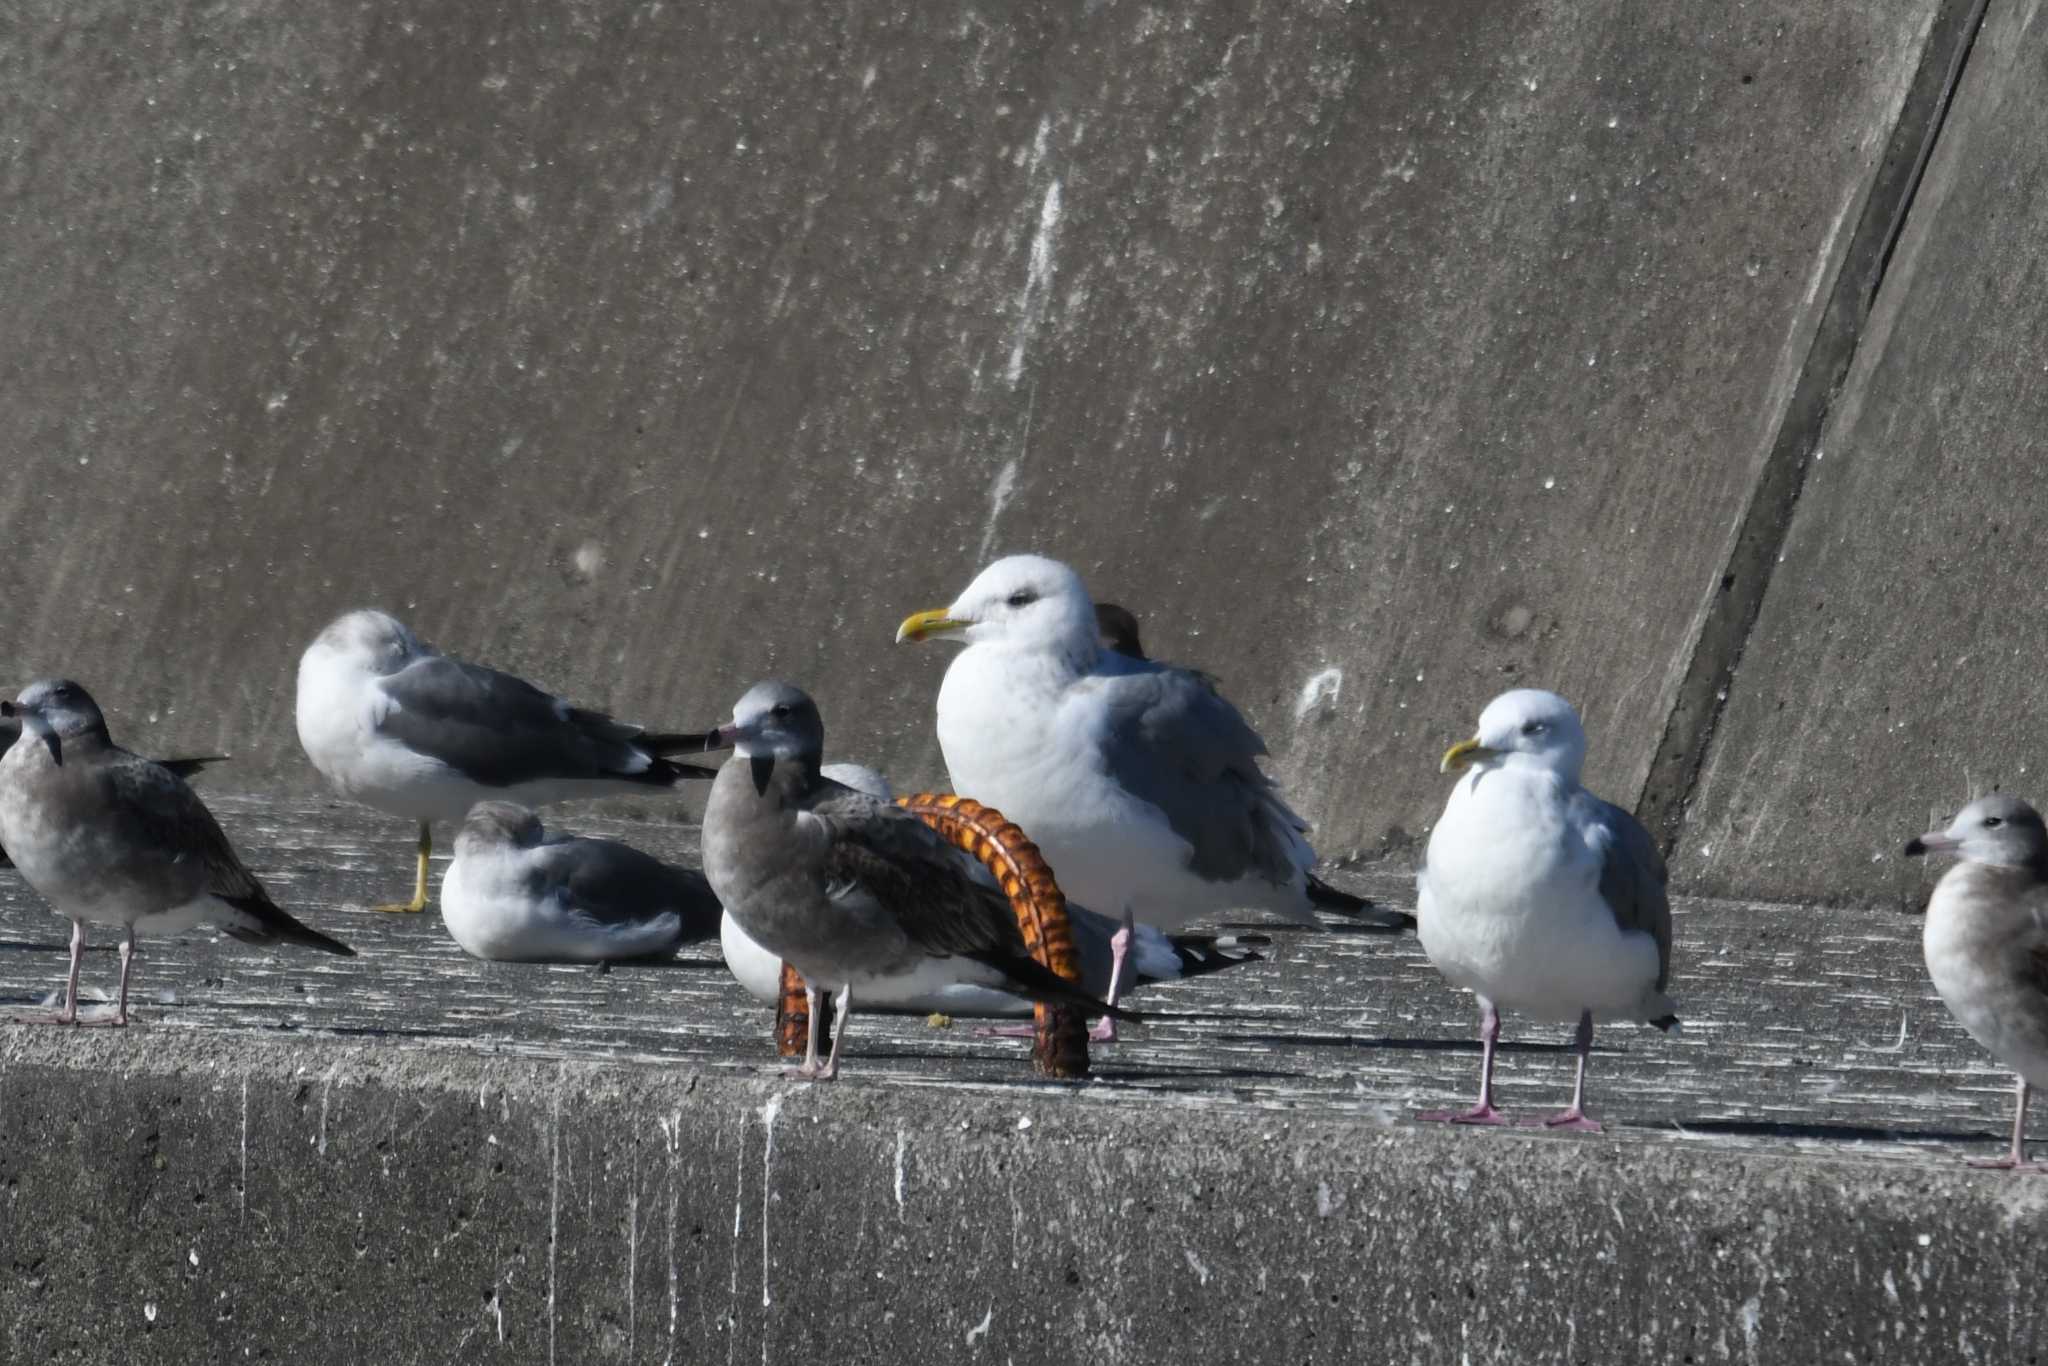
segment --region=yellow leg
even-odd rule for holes
[[[374,911],[397,913],[422,913],[427,905],[427,889],[431,843],[431,826],[422,821],[419,834],[416,885],[412,900],[408,903],[384,904],[372,907]]]

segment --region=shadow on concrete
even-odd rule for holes
[[[2004,1141],[2004,1135],[1986,1130],[1946,1130],[1729,1119],[1679,1120],[1645,1128],[1675,1128],[1685,1133],[1847,1142],[1858,1141],[1901,1143],[1959,1143]]]

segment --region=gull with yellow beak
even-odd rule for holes
[[[1578,781],[1587,743],[1577,712],[1557,693],[1524,689],[1501,694],[1483,710],[1475,736],[1450,747],[1441,771],[1461,775],[1430,838],[1418,883],[1418,930],[1423,949],[1444,978],[1480,998],[1482,1055],[1479,1099],[1471,1110],[1425,1113],[1422,1119],[1470,1124],[1506,1123],[1493,1101],[1493,1071],[1502,1008],[1556,1021],[1577,1020],[1575,1086],[1570,1107],[1544,1122],[1548,1127],[1599,1131],[1584,1109],[1585,1075],[1596,1016],[1644,1021],[1669,1032],[1678,1026],[1674,1005],[1664,993],[1670,969],[1671,925],[1664,864],[1648,832],[1631,814],[1589,793]]]
[[[916,613],[899,626],[897,641],[950,640],[966,645],[947,670],[937,701],[937,733],[955,791],[993,806],[1022,827],[1043,852],[1070,899],[1171,933],[1208,914],[1262,908],[1312,925],[1317,907],[1348,912],[1382,927],[1397,928],[1407,920],[1311,882],[1308,872],[1317,860],[1302,822],[1258,764],[1266,744],[1212,682],[1194,671],[1105,649],[1094,604],[1080,578],[1070,567],[1039,555],[1017,555],[990,564],[946,609]],[[1122,985],[1130,934],[1117,942],[1112,1001]]]

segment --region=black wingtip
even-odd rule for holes
[[[1240,933],[1224,936],[1198,935],[1174,935],[1171,941],[1180,963],[1180,979],[1185,980],[1242,964],[1263,961],[1265,956],[1258,950],[1271,947],[1271,938],[1259,934]]]
[[[1411,914],[1381,908],[1372,900],[1343,891],[1326,883],[1311,873],[1306,876],[1305,889],[1310,905],[1316,909],[1361,919],[1367,926],[1396,932],[1414,930],[1417,924]]]
[[[1666,1033],[1670,1033],[1679,1029],[1681,1021],[1675,1014],[1671,1014],[1649,1021],[1652,1026]]]
[[[231,756],[217,755],[215,756],[188,757],[159,760],[160,765],[182,779],[194,778],[211,764],[227,762]]]
[[[1918,857],[1927,854],[1927,848],[1922,838],[1914,837],[1904,847],[1903,852],[1906,857]]]

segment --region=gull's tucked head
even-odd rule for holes
[[[1093,604],[1079,575],[1063,563],[1034,554],[1001,558],[982,571],[947,609],[914,613],[899,626],[896,640],[922,640],[939,634],[971,644],[997,641],[1015,648],[1064,651],[1078,660],[1091,660],[1101,647]]]
[[[1910,841],[1903,852],[1908,856],[1952,852],[1968,862],[2015,867],[2038,867],[2048,863],[2048,832],[2039,813],[2026,802],[2010,795],[1993,794],[1966,805],[1945,830],[1930,832]]]
[[[816,703],[802,690],[785,682],[771,680],[755,684],[735,704],[732,721],[707,735],[707,749],[731,748],[742,757],[780,760],[819,759],[823,752],[824,728]]]
[[[105,735],[106,726],[102,712],[88,692],[79,684],[70,680],[59,679],[33,682],[12,702],[0,702],[0,716],[17,719],[25,732],[47,739],[67,739],[95,733]]]
[[[523,848],[535,847],[543,841],[544,828],[540,819],[532,810],[514,803],[487,800],[471,808],[456,839],[457,857],[507,845]]]
[[[1577,783],[1585,754],[1586,737],[1577,712],[1567,700],[1552,692],[1521,688],[1499,695],[1482,711],[1475,736],[1452,746],[1442,759],[1441,772],[1459,772],[1472,765],[1529,768],[1551,772],[1566,782]]]
[[[352,664],[378,676],[394,673],[423,651],[421,643],[406,626],[388,614],[374,609],[362,609],[347,613],[337,618],[321,631],[307,651],[301,666],[321,656]]]

